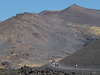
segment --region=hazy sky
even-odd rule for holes
[[[44,10],[59,10],[64,9],[73,4],[77,4],[77,5],[89,8],[98,9],[100,9],[100,0],[0,0],[0,20],[5,20],[13,16],[14,16],[19,13],[28,12],[32,12],[36,13],[40,12]]]

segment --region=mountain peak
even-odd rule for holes
[[[39,13],[40,14],[45,15],[47,15],[50,14],[48,15],[52,14],[50,15],[57,13],[58,12],[62,12],[71,11],[75,10],[74,11],[78,10],[82,10],[84,8],[77,5],[78,4],[74,4],[65,9],[56,11],[49,11],[45,10]]]
[[[71,5],[74,7],[79,6],[76,4]]]
[[[74,4],[69,7],[69,8],[73,9],[78,8],[83,8],[75,4]]]
[[[66,16],[66,14],[70,13],[68,14],[75,12],[82,11],[86,8],[76,5],[77,4],[74,4],[65,9],[60,12],[63,12]]]

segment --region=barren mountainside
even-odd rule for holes
[[[73,23],[77,25],[78,24],[84,25],[84,24],[88,25],[86,24],[90,25],[94,25],[99,26],[100,12],[100,10],[92,9],[84,8],[79,6],[75,4],[73,4],[73,5],[63,10],[57,11],[44,11],[40,13],[38,13],[46,16],[59,23],[67,24],[65,23],[69,22]]]
[[[8,65],[7,63],[3,65],[1,64],[1,67],[9,67],[16,68],[24,65],[33,66],[40,66],[49,62],[49,60],[54,59],[64,58],[64,57],[69,55],[74,52],[82,48],[95,39],[99,38],[100,36],[100,14],[99,15],[100,11],[99,10],[91,9],[84,8],[74,4],[74,5],[71,6],[63,10],[57,11],[44,11],[37,14],[33,13],[27,13],[27,12],[19,14],[6,20],[1,23],[0,24],[0,63],[2,63],[8,62]]]

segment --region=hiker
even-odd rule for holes
[[[78,65],[76,63],[75,68],[78,68]]]
[[[55,66],[59,66],[59,64],[60,63],[56,62]]]

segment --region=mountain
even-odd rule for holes
[[[84,8],[74,4],[66,9],[58,11],[44,11],[36,14],[34,13],[29,13],[27,12],[18,14],[0,23],[0,63],[4,63],[3,64],[6,62],[5,66],[1,64],[1,67],[12,67],[14,68],[19,67],[24,65],[33,66],[40,66],[49,62],[49,60],[54,59],[64,58],[64,57],[69,55],[74,52],[82,48],[90,43],[95,39],[98,39],[100,36],[100,27],[99,22],[100,24],[99,17],[100,19],[99,10]],[[8,62],[9,64],[9,65],[7,64]]]
[[[80,68],[91,68],[92,69],[93,68],[98,69],[96,68],[100,69],[100,39],[93,41],[92,43],[85,47],[81,49],[80,50],[73,53],[67,57],[65,57],[62,61],[61,59],[60,63],[65,66],[75,67],[76,63]]]
[[[99,26],[99,21],[100,17],[99,13],[100,15],[100,10],[90,9],[81,7],[75,4],[73,4],[73,5],[63,10],[57,11],[44,11],[40,13],[38,13],[46,16],[52,19],[53,20],[58,22],[59,23],[67,24],[65,23],[70,22],[76,24],[82,24],[80,25],[85,24],[88,25],[86,24],[92,25],[96,24],[94,25]]]

